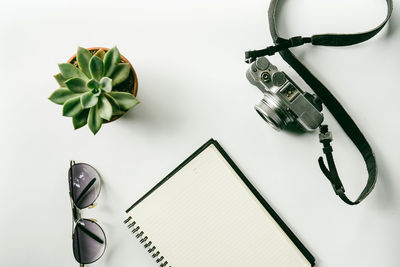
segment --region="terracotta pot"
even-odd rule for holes
[[[136,97],[137,96],[138,84],[137,76],[135,71],[131,63],[122,55],[121,56],[121,63],[128,63],[130,67],[131,70],[128,79],[120,84],[114,87],[113,86],[113,91],[126,92],[128,92],[132,94]],[[94,47],[86,49],[93,54],[95,54],[98,50],[102,49],[106,52],[111,49],[108,48],[98,47]],[[76,54],[75,54],[66,62],[73,64],[78,67],[78,65],[76,59]],[[105,123],[113,121],[121,117],[123,115],[116,115],[111,118],[110,121],[103,120],[103,123]]]

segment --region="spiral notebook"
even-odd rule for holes
[[[127,210],[127,218],[124,222],[137,240],[158,263],[154,266],[169,267],[299,267],[314,266],[315,259],[299,240],[262,197],[224,151],[217,141],[211,139],[201,147],[166,177]]]

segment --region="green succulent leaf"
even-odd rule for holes
[[[71,98],[64,103],[63,108],[63,116],[72,117],[74,117],[78,115],[82,110],[82,106],[80,102],[80,96],[76,96],[72,98]]]
[[[95,134],[98,132],[101,127],[103,120],[100,116],[98,111],[97,106],[94,106],[90,108],[88,116],[88,125],[91,131]]]
[[[53,76],[56,80],[58,84],[62,87],[65,87],[65,81],[68,80],[64,78],[61,73],[59,73]]]
[[[83,93],[89,91],[89,90],[86,85],[86,81],[80,78],[74,78],[67,80],[65,83],[69,90],[70,89],[72,92],[77,93]]]
[[[121,83],[127,79],[129,75],[130,71],[130,65],[127,63],[119,63],[110,77],[112,80],[112,85],[115,86]]]
[[[78,51],[77,52],[76,57],[79,67],[84,74],[89,78],[91,77],[91,75],[89,69],[89,62],[92,56],[92,55],[87,49],[80,47],[78,47]]]
[[[116,48],[118,47],[114,47],[108,51],[105,55],[104,60],[104,64],[105,76],[110,77],[117,65],[120,61],[120,54],[118,49]]]
[[[68,100],[73,97],[78,96],[79,95],[75,93],[66,88],[63,87],[56,90],[50,95],[49,100],[57,104],[62,105]]]
[[[95,95],[91,92],[85,92],[87,93],[82,94],[80,98],[81,104],[83,109],[86,109],[95,106],[98,102],[98,96]]]
[[[100,89],[104,90],[106,92],[110,92],[112,89],[112,79],[111,79],[107,77],[103,77],[102,79],[101,77],[100,84]]]
[[[94,79],[92,79],[88,81],[86,85],[88,88],[93,90],[94,89],[99,89],[100,87],[100,83]]]
[[[87,110],[84,110],[80,113],[74,117],[72,119],[73,125],[75,130],[80,128],[87,124],[88,117],[89,111],[89,109],[85,109]]]
[[[101,49],[100,49],[93,55],[96,56],[103,60],[105,55],[105,51]]]
[[[104,95],[100,95],[98,104],[98,108],[99,116],[104,119],[109,121],[111,119],[113,112],[112,105]]]
[[[93,89],[92,92],[95,96],[100,96],[102,92],[100,89]]]
[[[109,92],[108,94],[112,97],[118,102],[120,109],[126,111],[138,104],[139,102],[132,94],[123,92]]]
[[[100,80],[103,75],[104,70],[103,66],[103,62],[99,57],[95,57],[95,56],[91,58],[89,62],[89,67],[91,75],[96,81]]]
[[[125,112],[121,110],[119,105],[117,101],[110,95],[107,93],[103,93],[103,94],[107,99],[110,103],[112,107],[112,111],[113,115],[121,115]]]
[[[68,63],[62,63],[58,65],[61,73],[64,78],[67,79],[76,78],[80,78],[84,80],[88,80],[88,77],[79,69],[72,64]]]

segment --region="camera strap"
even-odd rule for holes
[[[327,125],[321,125],[319,137],[322,144],[328,167],[327,168],[321,156],[318,160],[321,170],[331,183],[336,194],[346,203],[350,205],[356,205],[366,198],[373,189],[376,183],[377,171],[376,160],[371,147],[359,128],[340,103],[335,97],[300,61],[288,48],[299,46],[308,43],[321,46],[345,46],[354,45],[368,40],[374,36],[385,26],[389,19],[393,10],[393,4],[392,0],[386,0],[387,6],[387,15],[384,21],[377,27],[369,31],[351,34],[322,34],[305,37],[298,36],[287,39],[281,38],[278,33],[276,16],[279,0],[271,0],[268,12],[269,22],[271,35],[275,45],[261,50],[251,51],[246,52],[245,56],[247,64],[253,62],[257,57],[274,55],[277,51],[285,61],[291,66],[319,97],[360,152],[365,162],[368,173],[368,180],[363,190],[356,200],[352,201],[346,196],[344,188],[336,168],[332,152],[334,152],[330,144],[332,140],[332,135],[328,130]]]

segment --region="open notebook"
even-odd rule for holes
[[[313,266],[315,261],[313,257],[255,189],[245,177],[217,142],[211,139],[127,210],[128,217],[124,222],[132,232],[138,240],[155,259],[159,266],[186,267],[299,267]]]

